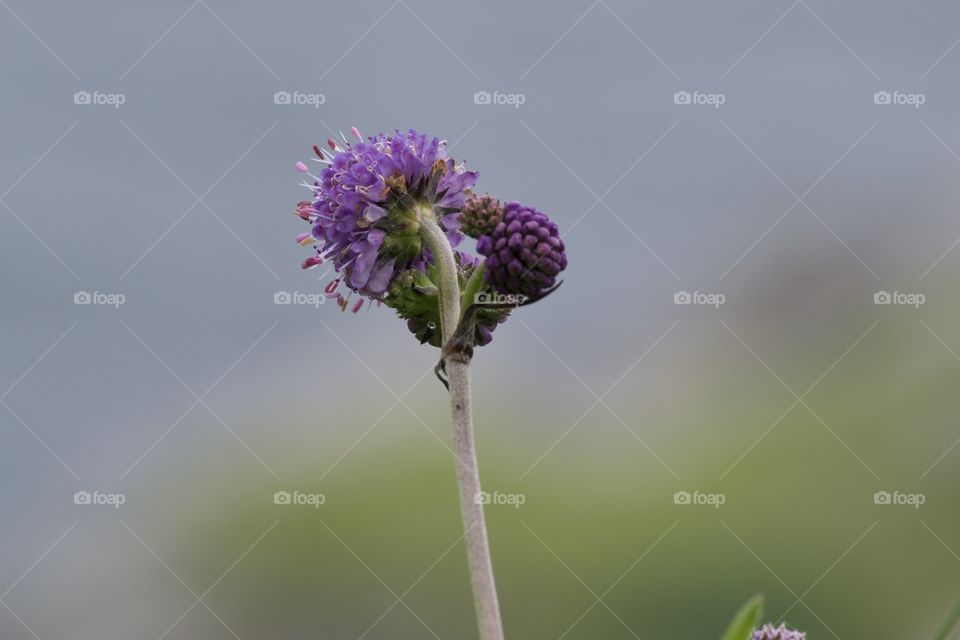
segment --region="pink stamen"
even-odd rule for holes
[[[351,127],[351,131],[353,134],[358,140],[358,141],[362,141],[364,139],[363,138],[359,131],[356,127]]]
[[[363,297],[357,300],[352,309],[352,313],[356,314],[362,307],[364,303]]]
[[[305,221],[310,221],[318,215],[313,205],[310,202],[302,201],[299,202],[295,213]]]
[[[325,159],[325,157],[318,145],[313,145],[313,150],[317,156],[321,159]]]
[[[339,286],[340,282],[339,278],[332,281],[326,286],[324,290],[326,294],[331,295],[336,291]]]
[[[298,161],[295,166],[297,170],[298,171],[302,173],[306,173],[310,170],[309,169],[306,164],[303,163]]]

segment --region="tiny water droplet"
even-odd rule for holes
[[[428,328],[431,329],[431,330],[436,329],[436,323],[435,323],[431,321],[427,323]]]

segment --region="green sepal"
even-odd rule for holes
[[[437,280],[440,275],[435,264],[428,264],[425,272],[418,269],[408,269],[397,275],[383,302],[395,310],[399,317],[408,321],[408,326],[420,342],[441,348],[440,316]],[[465,312],[461,319],[460,336],[472,347],[480,338],[479,326],[492,326],[504,321],[511,310],[494,307],[476,307],[473,303],[475,295],[483,286],[482,263],[476,267],[464,268],[457,254],[459,288],[463,292],[461,308],[466,312],[470,307],[475,307],[468,316]]]

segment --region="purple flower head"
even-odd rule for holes
[[[781,625],[775,628],[772,624],[768,624],[753,633],[751,640],[806,640],[806,633],[788,629],[785,625]]]
[[[306,165],[297,162],[297,170],[312,178],[306,185],[313,193],[313,200],[299,203],[295,213],[312,224],[311,232],[297,238],[303,244],[315,244],[316,254],[304,262],[303,267],[308,268],[330,261],[339,275],[326,289],[345,308],[345,297],[336,291],[342,282],[347,288],[373,300],[381,300],[398,272],[412,267],[422,269],[432,260],[420,237],[420,220],[423,215],[436,215],[452,246],[460,243],[458,213],[477,178],[476,171],[467,171],[446,155],[445,142],[410,130],[406,133],[380,134],[364,139],[355,128],[351,128],[357,141],[350,143],[341,135],[343,143],[328,140],[329,152],[314,146],[315,160],[324,166],[318,175],[312,174]]]
[[[556,277],[567,265],[564,243],[559,236],[557,226],[546,214],[517,202],[509,202],[504,206],[502,220],[488,233],[481,235],[477,242],[477,252],[486,257],[484,276],[485,282],[499,293],[508,294],[519,294],[535,297],[556,284]]]

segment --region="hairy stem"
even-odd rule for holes
[[[445,234],[439,225],[432,211],[428,208],[420,210],[421,232],[425,243],[430,250],[439,273],[438,283],[437,281],[442,340],[443,344],[451,337],[459,321],[460,313],[460,296],[458,271],[452,249]]]
[[[504,636],[495,585],[482,502],[478,499],[481,491],[472,422],[469,359],[460,353],[444,356],[450,391],[454,447],[461,508],[475,608],[478,621],[480,640],[503,640]],[[431,211],[424,211],[421,218],[423,237],[432,254],[440,275],[438,285],[443,344],[446,344],[456,329],[461,313],[459,278],[452,248]]]

